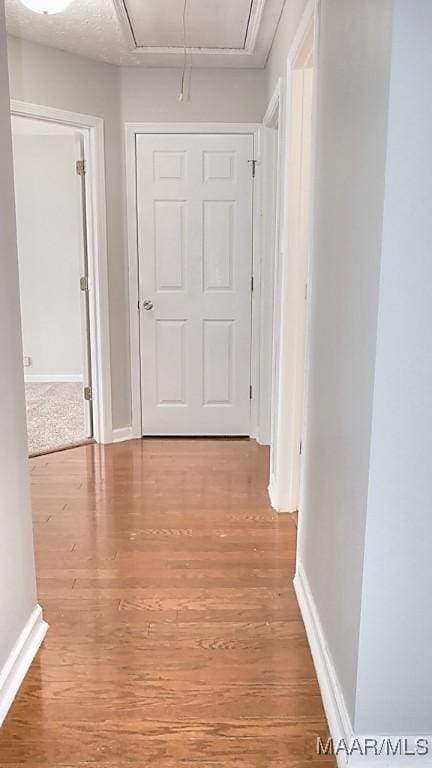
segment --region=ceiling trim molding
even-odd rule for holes
[[[191,47],[188,46],[187,50],[193,55],[207,56],[212,55],[224,55],[249,56],[255,53],[258,35],[263,17],[266,0],[252,0],[251,10],[245,42],[243,48]],[[130,52],[134,54],[156,54],[161,55],[172,54],[180,56],[184,56],[184,46],[144,46],[137,43],[125,0],[113,0],[113,2],[124,37],[130,49]]]
[[[176,26],[171,16],[167,19],[163,12],[164,7],[176,8],[181,6],[181,0],[171,0],[166,6],[160,1],[149,7],[149,16],[153,21],[149,28],[143,21],[144,0],[135,0],[136,5],[129,0],[92,0],[88,8],[88,14],[82,12],[86,0],[78,0],[70,5],[64,14],[51,15],[48,26],[45,18],[28,10],[20,0],[5,0],[7,27],[9,34],[15,37],[120,66],[178,68],[183,66],[184,53],[181,37],[174,37]],[[190,48],[190,61],[194,68],[226,68],[261,69],[265,66],[278,24],[285,0],[243,0],[241,14],[236,12],[238,0],[224,0],[220,7],[225,11],[217,29],[212,29],[212,19],[219,17],[216,12],[189,18],[194,27],[194,43],[199,43],[202,38],[203,46]],[[229,26],[231,15],[238,20],[233,29]],[[138,9],[138,18],[134,17],[134,7]],[[227,47],[208,47],[214,43]],[[212,9],[212,3],[208,0],[208,7]],[[161,45],[168,42],[175,45]]]
[[[246,53],[253,53],[255,50],[259,31],[263,17],[263,14],[266,0],[254,0],[252,6],[244,49]]]
[[[123,35],[130,49],[134,53],[137,48],[137,43],[134,36],[131,21],[125,5],[124,0],[113,0],[114,7],[117,14]]]

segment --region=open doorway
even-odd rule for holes
[[[92,360],[90,325],[87,215],[84,158],[84,137],[82,132],[70,126],[14,115],[12,119],[15,189],[24,371],[26,400],[29,454],[34,455],[76,445],[93,439]]]
[[[281,260],[280,289],[277,285],[276,304],[280,309],[279,317],[275,311],[274,360],[274,377],[272,416],[271,467],[269,491],[273,507],[279,511],[295,512],[299,508],[306,350],[306,312],[308,293],[308,271],[311,225],[311,191],[312,117],[314,94],[313,59],[315,32],[313,5],[306,10],[287,60],[286,126],[285,135],[285,175],[283,201],[283,230],[281,238]]]

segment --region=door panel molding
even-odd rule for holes
[[[251,312],[252,234],[252,208],[253,180],[249,161],[254,154],[253,137],[249,134],[170,134],[142,134],[137,137],[137,176],[138,266],[142,288],[140,296],[140,334],[142,421],[143,434],[250,435]],[[172,167],[172,158],[184,158],[185,173],[181,173],[177,161]],[[167,173],[154,175],[154,157]],[[212,161],[214,167],[204,174],[205,158]],[[146,302],[151,304],[151,311],[146,311]]]
[[[211,134],[215,135],[244,134],[253,136],[253,157],[257,162],[253,188],[253,251],[252,255],[254,286],[252,297],[252,312],[251,375],[252,391],[250,437],[257,437],[259,401],[259,372],[260,304],[259,300],[261,251],[261,174],[260,170],[261,152],[261,124],[251,123],[125,123],[125,129],[128,229],[129,291],[131,358],[132,409],[132,437],[142,436],[140,353],[140,311],[138,307],[139,297],[144,295],[140,281],[138,241],[137,188],[136,179],[137,157],[137,136],[144,134]],[[233,158],[216,155],[204,158],[202,172],[203,178],[209,182],[220,183],[219,178],[233,177],[237,172]],[[185,158],[180,159],[173,156],[170,163],[156,164],[157,172],[176,177],[189,173]],[[208,287],[209,292],[217,295],[218,287]],[[210,282],[213,276],[208,275]]]

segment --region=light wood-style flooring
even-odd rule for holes
[[[333,765],[332,759],[316,756],[316,738],[328,735],[313,665],[292,585],[295,556],[296,524],[292,517],[273,514],[267,498],[268,451],[249,440],[146,440],[104,446],[91,445],[30,460],[34,515],[39,597],[51,629],[0,733],[0,768],[271,768],[303,768]]]

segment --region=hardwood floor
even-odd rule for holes
[[[145,768],[296,768],[333,763],[332,759],[316,756],[316,738],[328,734],[311,657],[292,586],[295,554],[296,524],[291,517],[274,515],[267,500],[267,451],[250,440],[140,440],[102,447],[91,445],[30,460],[39,594],[50,628],[43,646],[0,733],[0,768]]]

